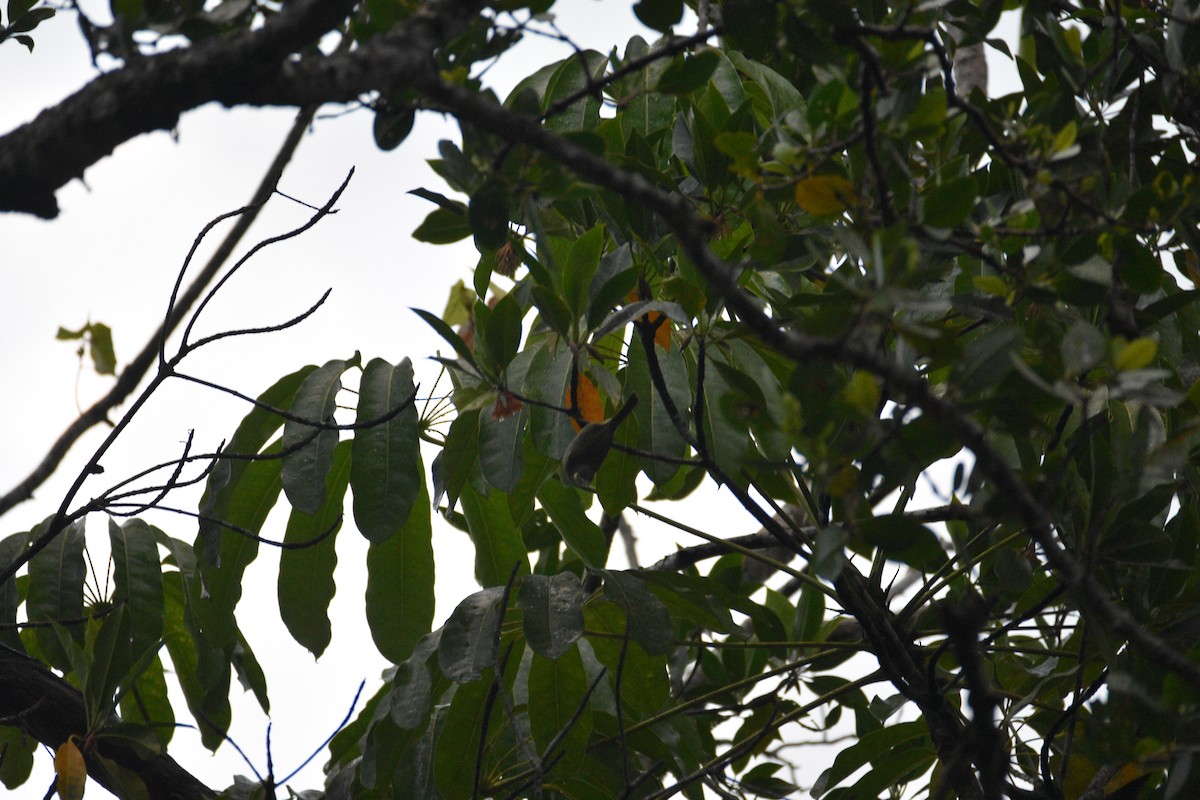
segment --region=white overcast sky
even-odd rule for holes
[[[0,418],[0,493],[28,474],[60,431],[108,388],[110,381],[78,368],[73,344],[54,340],[57,327],[78,328],[90,319],[112,325],[120,366],[139,349],[161,319],[177,269],[201,226],[246,202],[294,118],[290,110],[227,109],[210,105],[184,115],[176,132],[145,135],[122,146],[58,194],[62,215],[51,223],[19,215],[0,215],[0,360],[5,412]],[[320,118],[284,175],[281,190],[319,206],[354,166],[356,174],[333,215],[304,236],[264,252],[228,286],[201,329],[278,323],[310,305],[327,287],[334,290],[324,309],[296,330],[215,346],[184,363],[194,373],[253,395],[297,367],[362,352],[364,357],[412,358],[427,392],[435,369],[425,358],[445,345],[407,309],[417,307],[441,313],[451,283],[469,278],[476,256],[470,243],[441,248],[417,243],[408,236],[432,206],[406,193],[417,186],[446,191],[425,163],[441,138],[457,139],[457,129],[434,114],[422,114],[413,133],[398,150],[381,154],[373,144],[369,112]],[[319,663],[292,641],[279,621],[275,597],[276,552],[266,547],[248,573],[239,620],[266,671],[271,690],[274,758],[277,777],[293,770],[341,720],[361,679],[371,694],[386,663],[374,650],[362,614],[364,544],[349,524],[339,537],[338,593],[333,602],[334,639]],[[196,430],[196,449],[211,449],[230,434],[247,407],[226,397],[184,383],[168,383],[104,462],[108,481],[177,455],[189,430]],[[13,42],[0,46],[0,131],[7,132],[82,86],[96,74],[72,14],[65,13],[38,28],[34,54]],[[642,30],[622,0],[562,0],[554,8],[561,29],[583,45],[605,52]],[[77,444],[54,479],[0,521],[0,537],[29,528],[54,511],[67,485],[106,432],[97,428]],[[473,587],[468,539],[435,519],[439,622]],[[182,765],[218,790],[249,770],[228,746],[209,756],[193,730],[179,729],[169,751]],[[563,45],[532,38],[487,75],[500,94],[533,69],[569,54]],[[266,718],[235,683],[232,737],[264,773]],[[716,534],[742,534],[756,528],[749,516],[725,502],[698,502],[670,511]],[[309,212],[276,197],[242,245],[301,223]],[[635,521],[646,560],[673,548],[672,539]],[[41,798],[53,775],[45,756],[17,797]],[[195,525],[183,517],[159,516],[150,520],[180,539],[193,540]],[[291,783],[298,789],[322,786],[322,754]],[[107,553],[103,519],[89,526],[96,553]],[[280,539],[285,517],[276,513],[264,534]],[[98,478],[83,489],[86,498],[108,485]],[[176,697],[177,717],[186,721],[186,706]],[[107,796],[93,783],[88,797]]]

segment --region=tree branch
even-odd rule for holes
[[[7,647],[0,646],[0,717],[12,720],[21,730],[48,747],[57,748],[72,734],[84,735],[88,730],[82,694],[78,690],[55,675],[42,663]],[[184,769],[165,752],[149,758],[143,758],[134,748],[115,739],[101,737],[94,748],[87,748],[88,775],[118,797],[129,796],[123,786],[112,778],[96,755],[100,755],[138,776],[146,786],[147,796],[159,800],[205,800],[217,794]]]

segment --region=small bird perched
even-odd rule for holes
[[[612,446],[615,430],[634,409],[638,403],[637,394],[631,394],[624,404],[610,419],[600,423],[589,423],[582,428],[568,446],[562,458],[563,472],[569,483],[580,486],[586,486],[591,482],[607,455]]]

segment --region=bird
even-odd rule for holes
[[[612,418],[600,423],[589,423],[582,428],[567,447],[562,459],[563,473],[569,483],[579,486],[589,485],[612,447],[614,435],[617,428],[638,404],[638,396],[632,393]]]

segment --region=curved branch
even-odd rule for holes
[[[55,675],[42,663],[0,644],[0,716],[46,746],[57,749],[71,734],[81,734],[87,730],[87,721],[81,692]],[[216,793],[184,769],[164,752],[146,759],[136,748],[121,743],[118,739],[101,737],[97,742],[98,754],[138,776],[145,785],[149,797],[167,800],[204,800],[215,797]],[[114,780],[90,747],[85,755],[88,762],[88,775],[114,794],[124,797],[122,785]]]
[[[52,475],[75,442],[88,430],[107,419],[108,412],[125,401],[149,371],[160,351],[163,343],[182,321],[249,229],[273,191],[316,112],[315,105],[300,110],[292,127],[246,208],[200,272],[184,292],[171,300],[172,311],[138,354],[124,369],[111,389],[81,415],[58,437],[42,460],[27,477],[0,498],[0,516],[33,496],[33,492]],[[3,162],[3,145],[0,145],[0,166]]]
[[[365,92],[393,90],[429,80],[435,70],[432,55],[437,48],[457,34],[482,5],[474,0],[430,0],[415,11],[391,33],[377,37],[355,51],[290,60],[287,56],[313,44],[340,24],[353,9],[357,0],[304,0],[292,4],[257,30],[213,39],[185,48],[146,57],[97,78],[54,107],[44,110],[32,121],[0,137],[0,211],[19,211],[50,219],[59,214],[55,192],[125,142],[147,132],[174,128],[181,114],[215,100],[225,105],[306,105],[330,102],[352,102]]]

